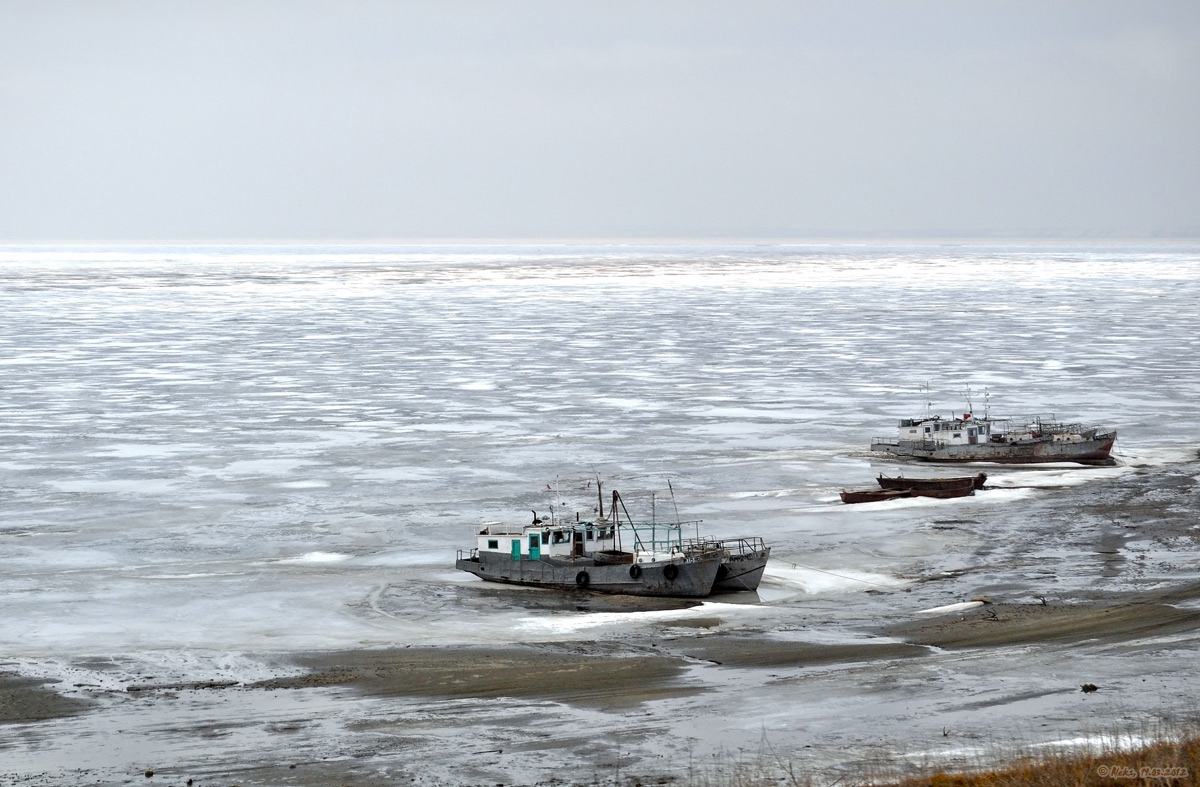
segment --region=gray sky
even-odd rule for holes
[[[257,2],[0,2],[0,242],[111,240],[802,238],[837,236],[1200,236],[1200,4],[1194,0],[854,1],[553,0]]]

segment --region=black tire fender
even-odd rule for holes
[[[678,569],[676,565],[670,564],[664,568],[663,572],[665,578],[669,581],[674,581],[678,575]]]
[[[575,580],[578,587],[585,588],[590,584],[590,576],[587,571],[580,571],[576,576]]]
[[[642,575],[642,570],[641,566],[636,563],[630,566],[629,573],[630,577],[635,580],[639,579]]]

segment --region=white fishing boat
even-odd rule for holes
[[[522,526],[500,523],[485,523],[477,533],[477,545],[469,551],[459,551],[456,567],[486,580],[513,584],[647,596],[704,597],[715,591],[754,590],[758,586],[771,550],[758,538],[723,540],[684,537],[685,530],[697,526],[699,521],[635,522],[629,517],[619,493],[614,490],[608,516],[597,484],[600,500],[595,519],[584,519],[578,514],[565,521],[558,516],[539,517],[535,511],[532,522]]]

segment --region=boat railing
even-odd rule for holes
[[[1081,423],[1052,423],[1054,424],[1044,424],[1043,429],[1044,434],[1072,434],[1085,435],[1090,433],[1094,434],[1100,431],[1101,427],[1093,425],[1089,425]]]
[[[685,539],[682,543],[682,547],[685,552],[692,553],[703,553],[719,551],[724,551],[726,547],[723,542],[714,538],[706,537],[692,538]]]
[[[720,539],[713,537],[699,537],[701,538],[685,539],[683,543],[686,549],[698,551],[725,551],[732,555],[740,555],[760,553],[766,550],[765,543],[761,537],[742,537],[727,539]]]
[[[724,542],[727,548],[733,555],[741,555],[757,553],[762,553],[766,551],[766,547],[765,543],[761,537],[753,536],[755,537],[742,537],[735,539],[729,539]]]
[[[473,561],[478,560],[478,548],[473,548],[469,550],[457,549],[457,560],[471,560]]]
[[[641,522],[622,524],[619,529],[630,536],[636,549],[643,552],[662,553],[671,553],[677,550],[683,544],[682,529],[685,525],[699,525],[699,520],[665,523],[659,522]]]
[[[1051,416],[1025,416],[1000,419],[993,419],[994,428],[992,433],[1021,433],[1025,432],[1036,433],[1040,435],[1078,435],[1082,436],[1105,432],[1104,427],[1078,422],[1058,422]]]
[[[700,520],[686,522],[670,523],[641,523],[621,526],[624,529],[632,531],[635,538],[635,549],[638,554],[637,562],[672,560],[692,562],[709,558],[725,550],[718,540],[705,538],[687,539],[682,538],[682,527],[686,525],[698,525]]]
[[[893,448],[899,448],[902,441],[906,450],[915,447],[928,450],[933,450],[946,444],[932,439],[924,438],[900,441],[895,438],[873,438],[871,446],[873,450],[877,446],[885,446]]]
[[[517,525],[498,523],[484,523],[481,530],[479,531],[479,535],[511,536],[522,536],[525,532],[525,527]],[[550,523],[546,523],[547,530]],[[542,527],[539,523],[538,528]]]

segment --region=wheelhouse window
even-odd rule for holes
[[[498,539],[489,539],[487,542],[487,548],[490,550],[498,550]]]

